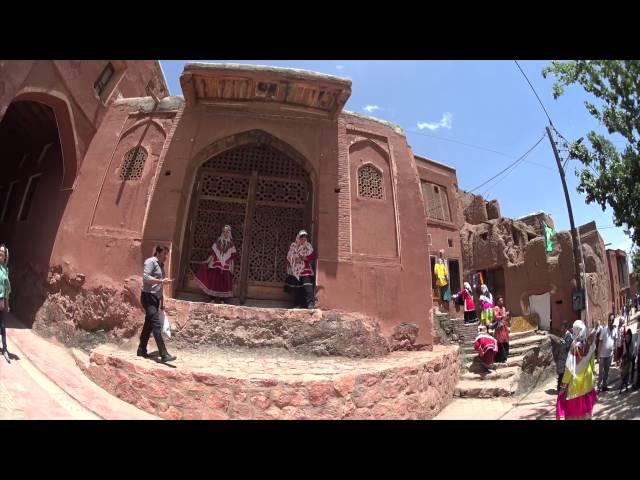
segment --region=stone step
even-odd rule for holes
[[[534,345],[539,345],[548,338],[546,335],[532,335],[524,337],[514,338],[510,334],[510,343],[509,341],[510,348],[517,348],[525,346]]]
[[[537,334],[536,329],[522,332],[510,332],[510,339],[515,341],[516,340],[523,338],[532,336],[537,335]]]
[[[510,348],[509,351],[509,357],[523,356],[528,352],[536,347],[539,344],[530,344],[532,345],[527,345],[522,347],[514,348]]]
[[[513,367],[517,366],[518,367],[522,367],[522,362],[524,358],[524,354],[519,356],[509,357],[506,362],[500,363],[496,361],[495,365],[497,369]],[[466,358],[464,362],[467,366],[473,361],[474,357],[470,356]]]
[[[509,347],[510,349],[509,356],[517,356],[527,352],[529,350],[541,344],[547,337],[546,335],[537,335],[535,336],[530,336],[513,340],[510,337]],[[464,344],[463,347],[463,351],[465,355],[472,355],[476,353],[472,345]]]
[[[468,371],[460,376],[460,380],[479,381],[485,381],[497,379],[503,379],[512,377],[520,371],[520,367],[508,367],[504,366],[506,367],[500,369],[492,370],[488,373],[476,373],[472,371]]]
[[[511,396],[515,393],[516,387],[515,377],[506,378],[491,380],[480,382],[473,380],[462,380],[456,385],[453,396],[465,398],[490,398]]]

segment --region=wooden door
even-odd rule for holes
[[[232,235],[239,257],[234,264],[234,295],[243,302],[247,298],[256,299],[283,300],[288,298],[283,289],[287,265],[286,254],[299,229],[310,228],[306,223],[310,217],[310,188],[308,179],[303,176],[304,171],[292,160],[271,149],[245,147],[239,152],[233,150],[222,159],[213,158],[199,170],[191,205],[187,236],[186,265],[183,274],[182,289],[192,292],[201,292],[193,275],[202,261],[208,257],[212,245],[219,236],[225,223],[232,227]]]

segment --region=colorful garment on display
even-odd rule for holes
[[[553,250],[553,244],[556,234],[556,232],[543,221],[546,251],[548,253],[552,252]]]
[[[436,286],[443,287],[448,284],[447,280],[448,274],[447,268],[445,264],[439,260],[434,267],[434,274],[436,277]]]

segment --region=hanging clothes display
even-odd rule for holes
[[[545,241],[545,249],[547,253],[549,253],[553,251],[553,244],[556,234],[556,232],[551,227],[547,225],[547,223],[543,221]]]

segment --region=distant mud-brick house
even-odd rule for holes
[[[504,295],[507,308],[513,316],[530,323],[530,327],[558,331],[563,320],[572,322],[580,316],[572,309],[572,295],[576,289],[571,233],[567,231],[557,232],[551,253],[545,251],[544,223],[554,228],[553,218],[544,213],[532,214],[516,220],[500,216],[500,208],[496,201],[488,202],[478,195],[460,192],[459,200],[465,222],[460,232],[465,281],[471,279],[473,274],[480,273],[495,297]],[[609,309],[609,284],[604,243],[596,228],[595,221],[579,228],[586,270],[586,288],[588,293],[590,322],[605,322]]]

